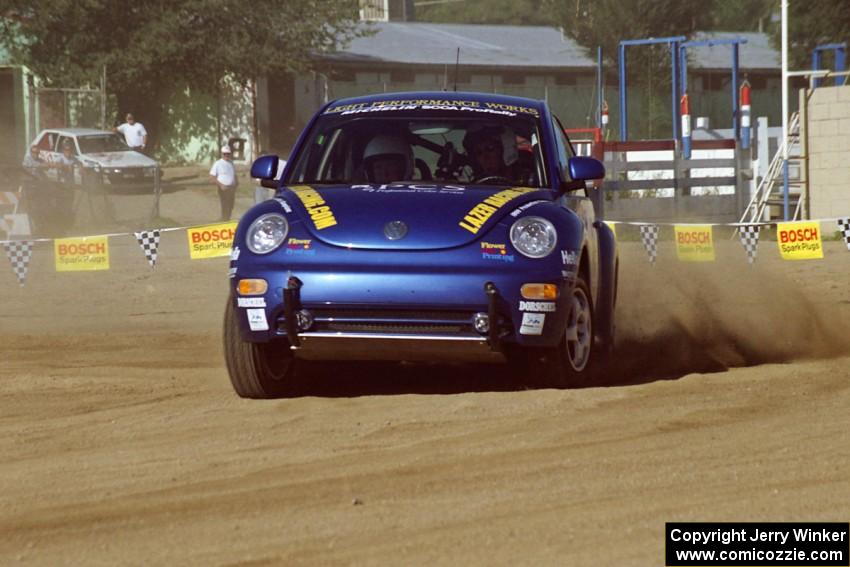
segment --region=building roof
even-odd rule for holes
[[[697,32],[692,41],[723,40],[739,38],[745,39],[746,43],[739,46],[739,65],[741,69],[750,70],[764,70],[777,71],[781,70],[780,53],[770,45],[769,38],[766,34],[755,32]],[[688,66],[692,68],[731,70],[732,45],[721,45],[692,47],[688,49]]]
[[[375,34],[355,38],[347,47],[323,57],[336,62],[349,62],[370,65],[430,65],[435,66],[454,65],[459,47],[461,66],[493,67],[541,70],[559,68],[595,70],[596,62],[587,49],[555,27],[428,23],[424,22],[374,22],[367,25]],[[741,70],[759,70],[778,71],[780,67],[780,54],[770,44],[767,34],[755,32],[696,32],[693,41],[714,40],[745,39],[738,52]],[[690,68],[726,70],[731,68],[731,45],[691,47],[688,51]]]
[[[374,64],[433,65],[454,65],[460,47],[460,64],[464,66],[535,68],[595,68],[595,62],[579,44],[553,27],[426,23],[422,22],[375,22],[368,26],[375,34],[356,38],[338,52],[326,56],[333,61]]]

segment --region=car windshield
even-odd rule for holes
[[[80,147],[81,153],[85,154],[110,152],[129,151],[130,149],[122,139],[118,135],[105,133],[103,134],[84,136],[78,137],[78,142]]]
[[[493,106],[473,101],[446,101],[441,105],[426,105],[419,101],[398,101],[332,106],[317,119],[300,151],[287,182],[317,184],[358,184],[430,181],[465,185],[470,184],[506,185],[537,187],[546,186],[546,170],[540,145],[539,117],[536,108]]]

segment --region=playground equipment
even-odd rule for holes
[[[833,71],[839,73],[844,71],[846,50],[847,45],[845,41],[842,43],[833,43],[816,46],[812,53],[812,71],[821,71],[823,55],[824,51],[833,51],[834,55],[834,67]],[[822,79],[812,76],[812,88],[817,88],[820,84]],[[843,84],[848,84],[848,77],[845,76]],[[839,80],[836,76],[836,86]]]
[[[678,89],[677,54],[679,44],[687,39],[684,35],[673,37],[625,40],[620,41],[618,46],[619,80],[620,131],[620,140],[625,142],[628,138],[627,96],[626,85],[626,47],[631,46],[666,44],[670,46],[671,58],[672,100],[671,104],[672,122],[672,138],[678,138],[678,124],[679,120],[677,103],[678,97]]]

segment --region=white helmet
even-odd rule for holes
[[[399,137],[391,135],[378,135],[369,142],[364,150],[363,161],[367,171],[370,169],[369,164],[370,159],[382,156],[400,156],[404,162],[404,174],[403,179],[412,179],[414,162],[412,147]]]

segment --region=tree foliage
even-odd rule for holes
[[[815,2],[804,2],[791,0],[788,7],[789,65],[793,69],[811,69],[811,54],[815,47],[824,44],[850,42],[850,2],[846,0],[819,0]],[[777,49],[781,48],[781,26],[777,21],[773,30],[773,44]],[[825,56],[824,66],[832,68],[834,64],[831,53]],[[781,10],[777,1],[776,12]]]
[[[0,40],[16,61],[27,66],[52,86],[74,87],[97,83],[105,65],[109,91],[117,93],[122,110],[144,108],[146,125],[157,120],[165,96],[176,88],[189,88],[194,91],[214,93],[219,80],[226,74],[243,83],[254,78],[276,72],[298,70],[310,67],[310,53],[331,49],[353,36],[356,5],[350,0],[148,0],[144,2],[133,0],[0,0]]]
[[[544,0],[489,0],[485,2],[473,0],[447,0],[440,3],[426,4],[416,7],[416,19],[420,21],[449,23],[508,25],[551,25],[551,21],[542,9]]]

